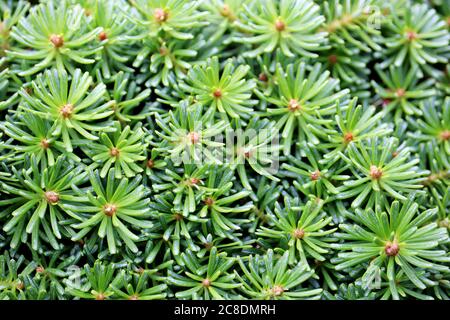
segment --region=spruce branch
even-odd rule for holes
[[[17,25],[12,28],[10,37],[20,44],[6,51],[8,56],[14,59],[21,59],[28,60],[35,65],[25,71],[20,71],[18,75],[23,76],[35,74],[45,68],[56,67],[60,73],[67,69],[72,73],[75,69],[72,63],[83,64],[91,64],[95,62],[94,55],[102,49],[101,43],[93,44],[92,41],[101,31],[101,27],[90,31],[83,10],[80,6],[70,6],[67,0],[62,0],[57,4],[53,1],[49,1],[40,5],[32,7],[28,16],[21,18]],[[27,47],[34,48],[30,51],[25,49]]]

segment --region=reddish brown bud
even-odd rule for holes
[[[221,98],[222,96],[222,91],[219,89],[217,89],[213,92],[213,96],[216,98]]]
[[[203,243],[203,245],[206,250],[210,250],[213,246],[213,243],[209,242],[205,242],[207,243]]]
[[[401,88],[400,88],[396,90],[396,93],[397,97],[401,98],[405,96],[406,92],[405,89]]]
[[[46,139],[44,138],[40,143],[41,147],[44,149],[48,149],[50,146],[50,142]]]
[[[64,40],[62,36],[54,34],[50,36],[50,41],[53,45],[55,48],[59,48],[63,46],[64,44]]]
[[[164,46],[162,46],[159,48],[159,52],[161,56],[166,56],[169,52],[168,48]]]
[[[16,284],[16,288],[19,290],[23,290],[25,287],[23,282],[19,280],[18,281]]]
[[[280,32],[285,30],[286,26],[284,22],[279,19],[278,18],[275,22],[275,26],[276,30]]]
[[[385,252],[387,256],[396,256],[399,252],[400,249],[398,243],[394,241],[393,243],[389,242],[386,243],[385,248]]]
[[[229,16],[231,12],[229,6],[226,4],[225,3],[220,11],[220,13],[223,17],[227,17]]]
[[[155,164],[153,160],[152,159],[148,159],[146,163],[146,166],[151,169],[152,168],[153,168]]]
[[[207,206],[212,206],[214,203],[214,199],[210,197],[209,197],[205,199],[204,202]]]
[[[73,113],[73,109],[74,109],[72,104],[67,104],[62,107],[61,106],[60,112],[61,116],[66,119],[71,117],[72,113]]]
[[[51,204],[57,204],[60,199],[58,193],[57,193],[53,191],[48,191],[44,193],[44,196],[47,202]]]
[[[316,259],[315,258],[313,262],[316,267],[318,267],[322,265],[323,265],[324,262]]]
[[[406,34],[406,39],[407,37],[408,41],[412,41],[416,39],[417,38],[417,34],[413,31],[407,31]]]
[[[99,36],[99,40],[102,41],[106,40],[107,39],[107,35],[105,31],[101,31],[103,32],[100,32]]]
[[[337,63],[338,62],[338,58],[337,55],[333,54],[329,56],[328,59],[329,63],[333,65]]]
[[[280,296],[284,293],[284,289],[283,287],[279,285],[275,285],[272,289],[272,292],[274,296]]]
[[[194,144],[198,143],[200,139],[200,135],[198,133],[194,132],[190,132],[188,135],[188,138],[192,144]]]
[[[118,157],[120,154],[120,150],[118,148],[114,147],[110,149],[110,155],[114,157]]]
[[[382,107],[386,107],[390,102],[391,104],[391,100],[389,99],[383,99],[382,102]]]
[[[290,99],[288,105],[288,109],[293,112],[301,109],[301,107],[297,100],[295,99]]]
[[[106,298],[103,293],[98,293],[95,298],[95,300],[105,300]]]
[[[440,138],[445,141],[450,140],[450,130],[445,130],[440,133]]]
[[[142,274],[145,272],[145,269],[141,267],[140,266],[137,270],[137,273]]]
[[[295,229],[293,233],[293,237],[296,239],[302,239],[304,237],[305,233],[303,229]]]
[[[314,181],[318,180],[320,177],[320,172],[321,171],[317,170],[313,172],[312,172],[310,176],[311,180]]]
[[[258,77],[259,80],[263,82],[267,82],[268,80],[268,78],[266,74],[264,73],[260,73]]]
[[[370,168],[370,175],[372,178],[377,180],[381,178],[382,174],[382,170],[376,166],[375,165],[371,165]]]
[[[30,95],[34,94],[33,93],[33,88],[31,87],[26,87],[25,90],[26,93]]]
[[[103,207],[103,211],[106,216],[112,217],[117,211],[117,206],[113,204],[107,204]]]
[[[191,185],[197,185],[200,181],[200,179],[196,178],[190,178],[189,181]]]
[[[348,132],[344,134],[344,141],[347,143],[349,143],[354,140],[354,137],[352,133],[350,132]]]
[[[207,278],[206,278],[202,281],[202,285],[205,287],[210,287],[211,285],[211,280],[210,280]]]
[[[168,14],[164,9],[160,8],[156,8],[154,11],[154,18],[159,22],[163,22],[167,20],[168,16]]]

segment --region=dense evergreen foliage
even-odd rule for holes
[[[450,187],[450,96],[449,78],[450,0],[40,0],[0,0],[0,299],[450,299],[449,243]]]

